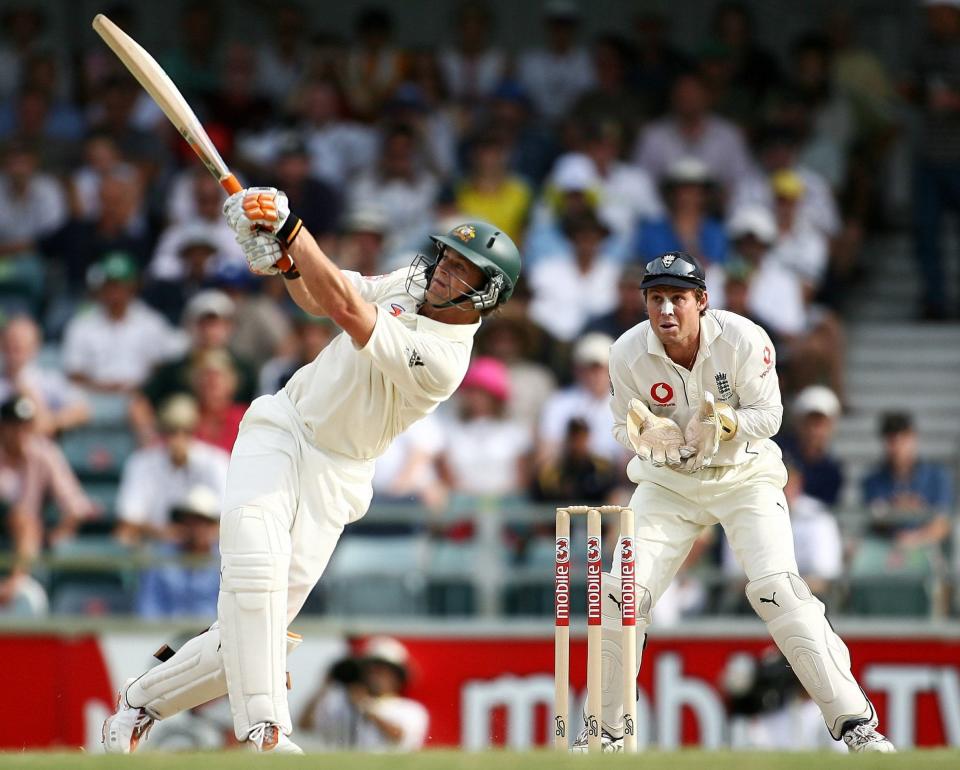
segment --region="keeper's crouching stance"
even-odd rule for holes
[[[637,453],[626,469],[637,487],[630,504],[636,515],[636,570],[637,624],[642,634],[649,625],[652,609],[677,572],[703,528],[720,522],[748,578],[746,595],[811,698],[818,704],[833,739],[845,741],[850,751],[894,751],[892,744],[878,732],[874,708],[852,675],[848,650],[826,619],[824,607],[798,575],[784,487],[787,475],[778,447],[769,439],[779,430],[782,412],[773,345],[764,331],[749,320],[729,312],[709,310],[703,272],[693,257],[678,251],[649,262],[641,285],[650,318],[622,335],[611,348],[610,365],[616,438]],[[620,687],[624,665],[639,671],[640,661],[624,661],[620,645],[619,564],[616,560],[603,588],[603,703],[602,722],[604,750],[616,751],[622,748],[623,716]],[[573,746],[586,750],[585,730]]]
[[[278,274],[277,261],[287,252],[296,266],[282,275],[291,297],[308,313],[328,316],[344,330],[312,363],[299,370],[280,393],[256,399],[245,415],[231,457],[220,537],[222,567],[217,623],[159,665],[122,687],[117,712],[104,723],[103,740],[107,752],[130,753],[155,721],[228,693],[237,737],[255,751],[303,753],[287,736],[293,731],[286,695],[286,655],[299,641],[287,629],[325,569],[344,526],[362,517],[369,506],[374,461],[396,436],[451,395],[464,377],[481,316],[509,299],[520,273],[520,256],[509,236],[484,222],[466,222],[446,234],[432,236],[434,252],[417,257],[409,269],[370,279],[336,268],[289,209],[285,194],[272,188],[255,188],[232,195],[223,209],[255,273]]]

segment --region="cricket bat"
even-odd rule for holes
[[[92,23],[94,29],[159,107],[207,168],[229,195],[244,189],[235,175],[230,171],[191,108],[173,82],[156,61],[146,50],[103,14],[97,14]],[[293,266],[292,260],[285,254],[277,263],[277,267],[284,273]]]

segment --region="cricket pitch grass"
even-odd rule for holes
[[[316,770],[320,768],[343,768],[347,770],[581,770],[597,768],[637,768],[649,770],[851,770],[880,768],[886,770],[954,770],[960,767],[960,749],[912,751],[891,755],[874,754],[851,756],[826,752],[812,753],[778,753],[713,751],[644,752],[638,755],[560,755],[545,751],[523,753],[502,751],[471,753],[437,750],[405,755],[349,753],[316,754],[299,757],[253,757],[241,751],[198,753],[155,754],[144,753],[133,756],[108,756],[89,753],[0,753],[0,770],[85,770],[89,768],[129,768],[139,770],[230,770],[254,767],[283,768],[287,770]]]

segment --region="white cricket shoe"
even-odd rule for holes
[[[126,699],[126,692],[128,688],[136,679],[132,678],[126,681],[118,693],[117,706],[116,712],[105,720],[102,727],[102,742],[107,753],[129,754],[135,751],[140,741],[146,739],[155,721],[144,708],[131,706]]]
[[[303,750],[286,736],[276,724],[262,722],[255,725],[248,735],[246,741],[251,751],[259,753],[285,754],[304,755]]]
[[[622,737],[616,738],[605,730],[601,729],[601,751],[604,753],[616,753],[623,752],[623,741]],[[588,737],[588,728],[585,726],[575,739],[571,748],[571,753],[587,753],[589,750]]]
[[[850,753],[869,752],[892,753],[896,751],[892,743],[882,734],[877,731],[878,721],[875,717],[869,720],[859,720],[850,724],[844,731],[842,738],[846,744]]]

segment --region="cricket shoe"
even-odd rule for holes
[[[605,730],[601,729],[601,751],[604,753],[616,753],[623,752],[623,741],[622,737],[616,738]],[[585,726],[575,739],[571,748],[571,753],[587,753],[589,750],[588,733],[588,728]]]
[[[878,722],[875,717],[869,720],[863,719],[850,722],[845,725],[842,737],[847,746],[850,753],[869,752],[892,753],[896,751],[892,743],[882,734],[876,730]]]
[[[261,722],[254,726],[248,735],[246,741],[251,751],[259,753],[285,754],[304,755],[303,750],[283,733],[276,724]]]
[[[146,739],[155,721],[144,708],[131,706],[126,699],[127,688],[136,680],[132,678],[126,681],[118,693],[117,706],[116,712],[105,720],[102,727],[102,741],[106,753],[130,754],[136,750],[140,741]]]

